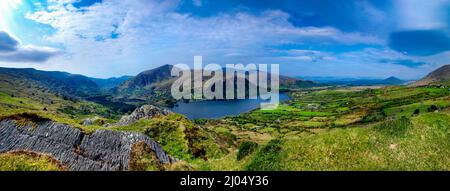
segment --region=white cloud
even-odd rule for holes
[[[288,21],[289,15],[285,12],[274,10],[261,13],[257,15],[245,13],[223,14],[211,17],[201,18],[175,12],[179,1],[160,1],[138,0],[133,1],[109,0],[84,8],[76,8],[71,5],[72,0],[54,0],[48,8],[27,15],[28,18],[51,26],[56,29],[56,33],[46,38],[50,41],[62,44],[66,49],[67,55],[51,62],[51,66],[59,68],[70,66],[71,71],[95,76],[112,74],[117,75],[127,73],[132,74],[164,64],[175,64],[179,62],[191,63],[194,55],[203,55],[206,61],[222,62],[224,63],[238,61],[254,62],[262,58],[270,57],[274,52],[270,51],[267,47],[291,43],[300,44],[304,43],[353,44],[384,44],[379,38],[358,33],[346,33],[330,27],[295,27]],[[99,72],[103,70],[113,73]]]
[[[450,51],[427,57],[420,57],[403,54],[388,48],[366,48],[364,49],[341,53],[337,53],[309,50],[293,50],[287,51],[288,55],[283,57],[283,60],[275,60],[267,59],[266,62],[274,62],[282,64],[281,72],[287,75],[297,76],[300,74],[303,76],[330,76],[353,77],[361,77],[384,78],[395,76],[404,79],[418,79],[439,67],[446,64],[450,64],[448,60],[450,55]]]
[[[22,0],[4,0],[0,1],[0,30],[8,31],[10,23],[7,21],[11,19],[14,12],[18,7],[22,5]]]
[[[396,11],[397,15],[393,15],[398,19],[398,24],[400,29],[404,30],[408,30],[429,29],[444,28],[448,27],[448,9],[450,6],[450,0],[396,0],[395,3]]]
[[[329,52],[326,52],[314,50],[292,49],[294,50],[289,50],[285,52],[289,55],[282,58],[300,61],[314,62],[325,61],[331,61],[336,60],[336,58],[334,54]]]
[[[198,7],[202,6],[203,3],[202,0],[193,0],[193,4]]]
[[[44,62],[57,55],[62,52],[58,50],[53,48],[46,47],[42,47],[30,45],[22,45],[17,38],[4,31],[0,31],[0,62],[6,62],[13,63],[22,62],[35,63]]]
[[[22,46],[16,49],[15,51],[5,52],[0,53],[0,62],[6,62],[15,63],[20,62],[35,63],[44,62],[55,56],[61,54],[61,51],[53,48],[47,47],[41,47],[29,45],[25,45],[27,46]]]

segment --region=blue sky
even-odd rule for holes
[[[450,0],[398,0],[394,1],[382,0],[324,0],[310,1],[295,0],[289,1],[245,0],[68,0],[0,0],[0,67],[31,67],[46,70],[59,70],[99,77],[107,77],[125,75],[134,75],[144,70],[167,64],[187,63],[192,64],[194,55],[202,55],[205,63],[232,64],[242,63],[271,64],[280,64],[280,69],[283,74],[294,76],[329,76],[382,78],[392,76],[408,79],[419,78],[440,66],[450,63]]]

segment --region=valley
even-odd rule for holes
[[[79,144],[75,138],[72,143],[66,145],[77,155],[95,163],[102,157],[109,163],[99,163],[103,168],[87,168],[93,170],[247,170],[253,171],[304,170],[450,170],[450,92],[448,84],[448,65],[437,70],[418,82],[409,85],[343,86],[289,78],[284,78],[280,84],[289,98],[283,101],[276,110],[251,109],[241,114],[207,119],[186,116],[163,109],[176,103],[167,96],[174,79],[166,75],[170,66],[165,66],[144,72],[135,77],[115,78],[110,82],[91,80],[87,77],[65,73],[50,73],[29,69],[0,69],[0,136],[5,136],[15,128],[44,143],[49,142],[61,144],[60,138],[41,138],[38,133],[59,132],[55,127],[63,126],[61,134],[69,132],[71,127],[84,137]],[[70,164],[71,159],[63,159],[56,153],[40,148],[38,143],[33,147],[15,147],[0,146],[0,170],[71,170],[84,169]],[[120,138],[131,134],[144,141],[127,142],[124,156],[127,160],[118,162],[106,147],[92,150],[90,144],[105,142],[116,143]],[[161,152],[173,159],[159,161]],[[121,164],[115,168],[109,168],[111,164]],[[226,103],[221,109],[226,110]],[[397,83],[397,79],[389,78]]]

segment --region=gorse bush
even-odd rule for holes
[[[144,142],[141,142],[134,144],[131,149],[129,166],[129,170],[132,171],[153,171],[162,170],[162,167],[156,156],[156,153]]]
[[[367,115],[363,117],[362,121],[363,123],[374,122],[383,120],[386,116],[386,114],[382,111],[374,111],[376,112],[372,112]]]
[[[282,156],[281,152],[282,148],[282,144],[283,142],[279,139],[275,139],[270,141],[255,154],[250,162],[246,167],[246,170],[251,171],[273,171],[282,170],[282,164],[281,162]]]
[[[171,155],[180,159],[187,160],[198,158],[206,159],[219,157],[228,152],[226,149],[220,147],[212,138],[213,136],[203,129],[191,122],[181,115],[175,114],[168,115],[170,116],[156,118],[149,120],[145,127],[144,133],[162,145],[165,151]]]
[[[257,149],[258,145],[257,143],[249,141],[246,141],[242,143],[239,145],[238,151],[239,150],[237,154],[237,160],[240,160],[252,153]]]
[[[207,119],[194,119],[191,121],[195,124],[200,125],[204,125],[209,121]]]
[[[392,120],[388,120],[380,124],[375,126],[374,129],[380,132],[388,135],[397,136],[403,136],[412,125],[409,118],[404,117],[400,117],[402,118]]]
[[[438,110],[438,107],[436,105],[432,105],[428,108],[428,112],[433,112],[437,110]]]
[[[173,121],[165,119],[160,119],[158,120],[154,120],[150,122],[147,126],[145,130],[145,134],[146,134],[154,140],[158,142],[163,147],[166,152],[175,157],[182,159],[190,159],[189,151],[188,142],[185,138],[182,127],[180,129],[180,123]]]

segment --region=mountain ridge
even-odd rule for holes
[[[159,67],[144,71],[124,82],[117,87],[112,89],[114,95],[116,95],[115,99],[122,101],[136,103],[149,101],[152,103],[157,105],[170,106],[174,104],[177,100],[170,99],[171,95],[171,85],[178,77],[171,76],[171,71],[174,66],[168,64]],[[280,84],[280,90],[294,88],[298,88],[318,86],[318,84],[312,81],[299,79],[286,76],[279,76]],[[207,81],[211,77],[203,77],[203,82]],[[226,72],[226,68],[222,68],[224,75]],[[246,79],[247,86],[251,83]],[[161,99],[163,99],[165,103],[161,103]],[[253,86],[259,86],[256,84],[251,84]],[[267,74],[269,78],[271,74]],[[224,83],[228,80],[224,79]],[[236,84],[237,79],[234,80]],[[270,85],[270,78],[268,82]],[[257,72],[263,72],[262,70]],[[154,103],[159,101],[160,103]]]
[[[417,81],[411,84],[411,86],[424,86],[436,84],[450,84],[449,82],[450,80],[450,64],[448,64],[443,66],[431,72],[426,76],[420,80]]]
[[[402,84],[406,81],[404,81],[396,77],[392,76],[387,78],[383,80],[382,79],[382,83],[386,84],[390,84],[395,85]]]
[[[88,94],[97,93],[99,89],[98,85],[89,78],[85,76],[77,74],[73,74],[65,72],[55,71],[45,71],[39,70],[32,68],[5,68],[3,66],[0,70],[0,75],[3,83],[6,83],[12,87],[17,88],[23,86],[29,87],[34,86],[48,90],[53,92],[56,94],[62,94],[65,96],[74,97],[87,95]]]
[[[120,85],[124,82],[131,78],[135,77],[133,76],[131,76],[125,75],[120,77],[102,78],[95,78],[89,77],[92,81],[98,85],[101,89],[105,90],[109,90]]]

